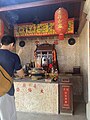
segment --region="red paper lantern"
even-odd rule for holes
[[[63,8],[58,8],[60,9],[56,10],[55,15],[55,19],[54,17],[55,21],[55,30],[58,35],[59,33],[59,38],[60,40],[64,40],[64,35],[66,32],[68,28],[68,12]]]
[[[4,23],[2,19],[0,19],[0,38],[3,36],[4,32]]]

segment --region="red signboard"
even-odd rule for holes
[[[29,23],[25,24],[18,24],[14,26],[14,36],[17,37],[22,37],[37,36],[46,36],[53,35],[57,35],[56,31],[55,33],[54,25],[54,21],[45,21],[47,22],[43,22],[41,23],[36,25],[36,24]],[[73,34],[74,32],[74,19],[72,18],[73,19],[68,19],[68,29],[66,33],[67,34]]]
[[[63,86],[62,89],[63,99],[62,108],[70,109],[70,86]]]

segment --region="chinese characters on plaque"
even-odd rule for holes
[[[32,23],[28,24],[30,23],[26,24],[18,24],[14,26],[14,36],[17,37],[33,36],[44,36],[53,35],[57,35],[56,31],[55,33],[54,25],[54,21],[45,21],[47,22],[42,22],[42,23],[35,25],[37,24],[30,24]],[[67,34],[73,34],[74,32],[74,19],[72,18],[73,19],[68,19],[68,29],[66,33]]]

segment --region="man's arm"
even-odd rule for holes
[[[17,75],[21,78],[24,78],[25,76],[23,69],[18,70],[16,71]]]

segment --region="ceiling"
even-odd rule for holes
[[[82,7],[82,2],[85,0],[8,0],[10,1],[4,0],[0,0],[0,15],[5,16],[5,18],[9,23],[11,25],[23,23],[28,23],[32,22],[37,23],[45,21],[54,20],[54,14],[56,10],[60,7],[61,7],[65,8],[68,12],[69,19],[70,18],[74,18],[74,33],[77,34],[79,26],[80,18]]]

